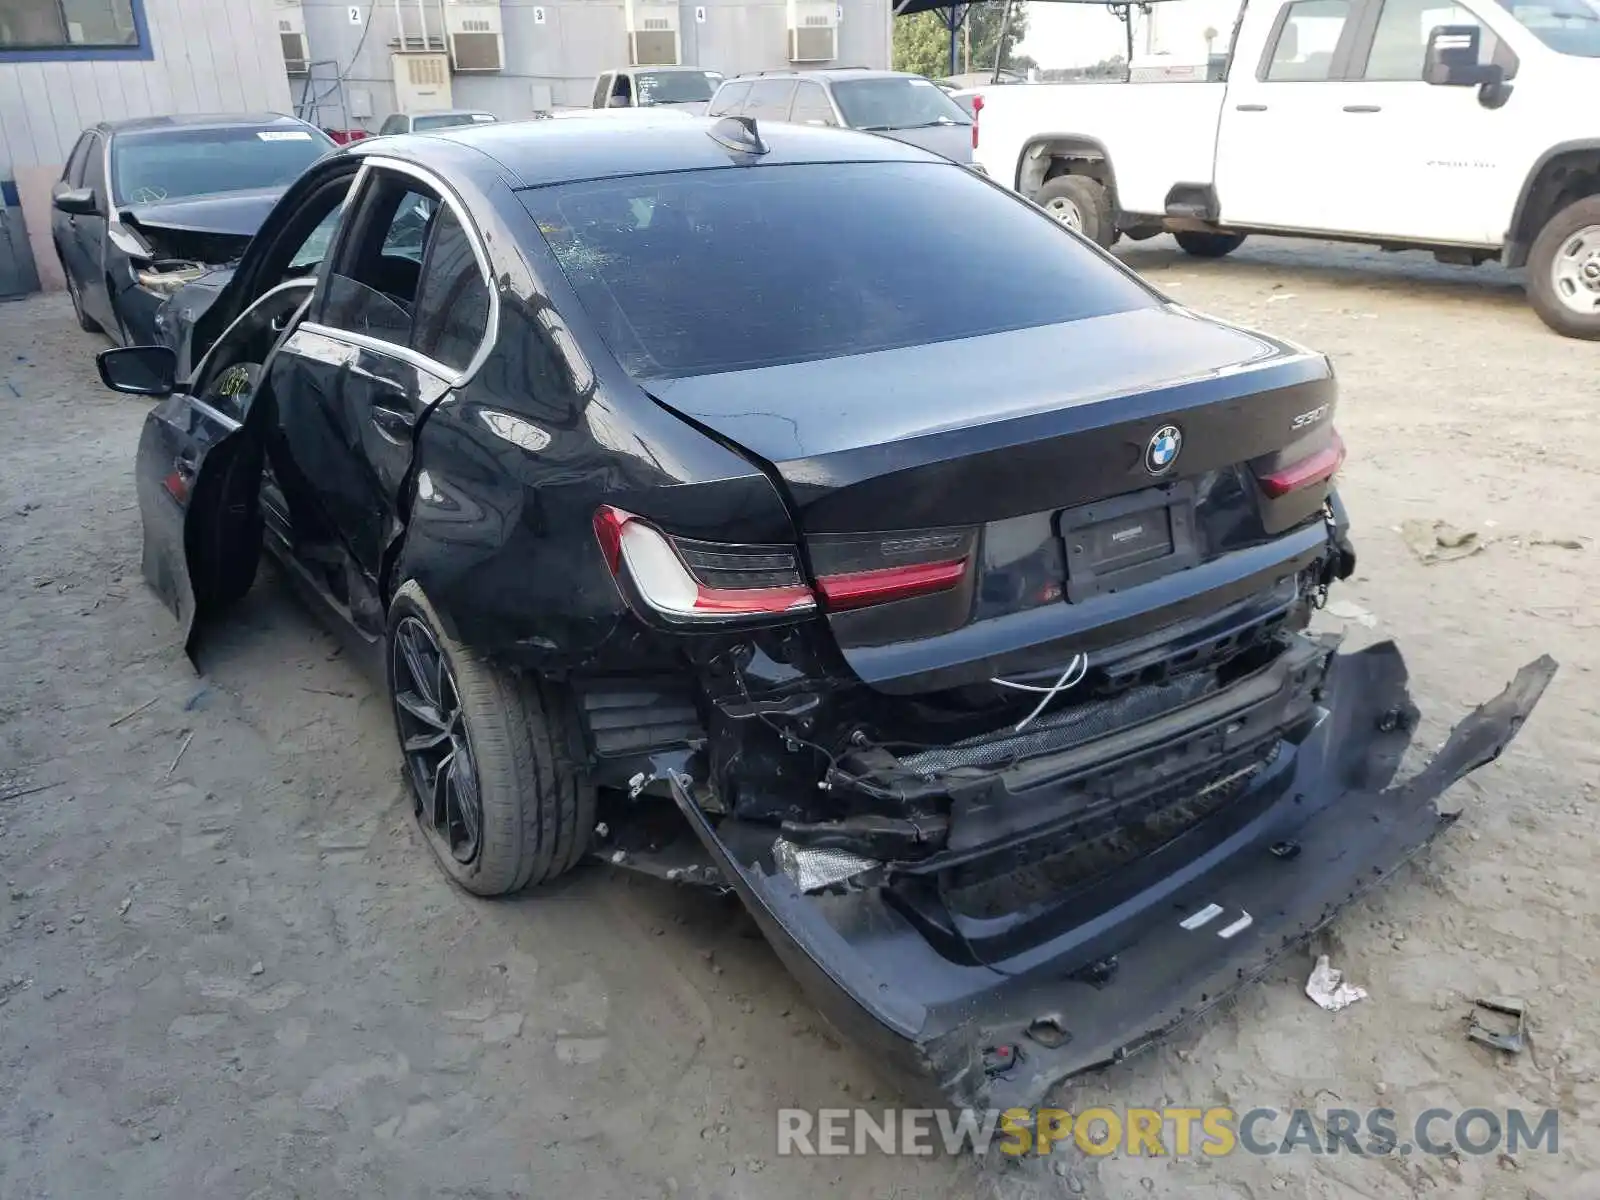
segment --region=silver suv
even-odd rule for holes
[[[859,68],[826,69],[764,72],[736,77],[721,84],[707,108],[707,116],[747,116],[762,120],[845,127],[877,133],[920,147],[981,171],[972,156],[972,117],[939,87],[921,75]]]

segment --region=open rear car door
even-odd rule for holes
[[[146,418],[136,458],[136,483],[144,531],[143,572],[148,583],[177,616],[186,650],[193,657],[198,625],[207,615],[244,596],[253,582],[262,547],[262,520],[259,500],[269,404],[256,404],[280,344],[292,332],[309,303],[315,280],[293,279],[263,294],[215,342],[188,381],[175,381],[176,355],[166,347],[145,346],[104,351],[97,359],[103,381],[116,391],[163,397]]]

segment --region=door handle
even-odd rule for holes
[[[1242,103],[1236,105],[1236,111],[1245,112],[1262,112],[1267,111],[1267,106],[1263,104],[1246,104]]]
[[[1347,113],[1376,113],[1381,111],[1381,106],[1377,105],[1347,105],[1343,107],[1343,111]]]
[[[408,440],[415,425],[415,418],[410,412],[381,405],[374,405],[371,411],[373,423],[381,434],[393,441],[400,443]]]

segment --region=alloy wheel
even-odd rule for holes
[[[1082,215],[1076,203],[1066,196],[1057,196],[1049,199],[1044,207],[1053,217],[1069,228],[1081,232],[1083,227]]]
[[[472,863],[479,853],[483,814],[479,780],[457,686],[445,655],[425,622],[408,615],[397,626],[391,646],[393,693],[399,731],[413,791],[414,810],[425,833],[460,863]]]
[[[1551,280],[1554,292],[1564,306],[1574,312],[1587,316],[1600,315],[1600,224],[1577,230],[1563,242],[1551,265]]]

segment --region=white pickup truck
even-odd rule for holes
[[[1600,20],[1600,0],[1247,0],[1236,24],[1224,81],[1004,85],[980,90],[965,99],[977,112],[976,157],[993,178],[1015,188],[1102,245],[1171,231],[1185,251],[1205,258],[1226,255],[1254,232],[1368,242],[1392,249],[1429,249],[1442,261],[1475,265],[1491,259],[1526,269],[1530,302],[1547,325],[1568,336],[1600,340]]]

